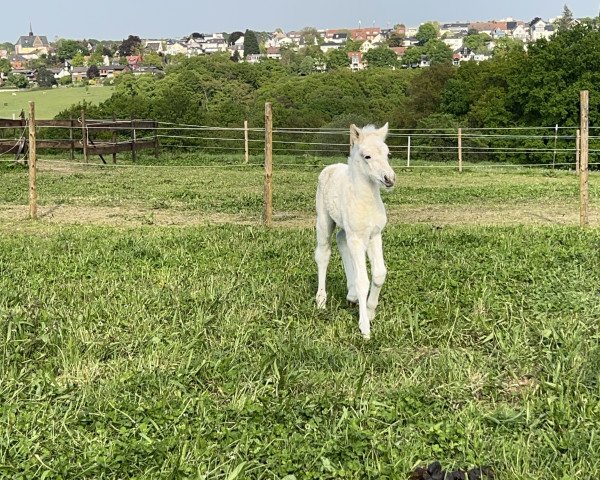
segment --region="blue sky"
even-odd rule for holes
[[[192,32],[228,32],[249,29],[269,32],[277,28],[292,30],[310,26],[318,28],[347,28],[376,25],[384,28],[400,22],[410,26],[426,21],[489,20],[510,17],[527,21],[537,16],[547,19],[561,14],[565,2],[576,17],[597,16],[600,2],[593,0],[508,0],[501,1],[442,0],[342,0],[302,0],[287,3],[283,0],[206,1],[180,0],[169,1],[161,0],[101,0],[95,3],[82,0],[30,0],[29,2],[3,1],[0,5],[0,41],[15,42],[19,36],[27,34],[32,21],[34,33],[47,36],[51,42],[58,37],[79,39],[88,38],[119,40],[133,34],[145,38],[181,37]]]

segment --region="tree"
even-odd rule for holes
[[[104,59],[103,58],[103,48],[101,45],[97,45],[94,51],[88,60],[88,65],[102,65]]]
[[[39,87],[51,87],[57,84],[57,82],[52,72],[45,67],[39,67],[36,76],[36,81]]]
[[[416,39],[417,39],[420,45],[425,45],[429,40],[436,39],[438,35],[438,29],[436,25],[432,22],[427,22],[420,25],[416,35]]]
[[[148,66],[153,66],[157,68],[162,69],[164,65],[163,57],[159,54],[155,52],[151,51],[144,54],[143,57],[142,64]]]
[[[229,35],[228,42],[229,45],[233,45],[239,38],[244,37],[244,33],[239,31],[234,31],[236,32],[233,32]]]
[[[244,49],[244,58],[251,54],[259,54],[260,50],[257,38],[255,32],[247,29],[244,34],[244,41],[243,45]]]
[[[492,40],[488,34],[481,32],[483,33],[479,33],[469,34],[463,38],[463,45],[472,51],[478,53],[482,53],[487,50],[486,44]]]
[[[422,55],[424,55],[424,51],[423,47],[417,46],[413,46],[407,48],[402,58],[402,64],[408,67],[415,67],[419,65]]]
[[[574,19],[571,11],[565,3],[563,10],[562,16],[557,20],[556,25],[558,30],[566,30],[572,27],[574,23]]]
[[[77,67],[84,66],[85,62],[85,58],[81,52],[78,52],[71,60],[71,65],[75,67]]]
[[[8,83],[16,87],[17,88],[26,88],[30,85],[28,80],[24,75],[20,74],[9,73],[7,80]]]
[[[66,60],[71,59],[78,54],[82,54],[87,50],[84,46],[80,41],[65,39],[61,39],[57,41],[56,53],[60,61],[63,62]]]
[[[299,71],[300,75],[308,75],[314,72],[315,68],[315,60],[310,56],[305,56],[300,63],[299,67]]]
[[[449,46],[441,40],[435,39],[431,39],[425,44],[423,48],[425,53],[428,57],[431,65],[451,64],[453,59],[452,57],[453,53]]]
[[[6,75],[11,71],[11,67],[10,63],[8,59],[0,59],[0,73]]]
[[[388,46],[383,45],[369,50],[364,54],[364,58],[369,68],[374,67],[385,67],[387,68],[400,66],[396,54]]]
[[[319,34],[317,29],[312,27],[305,27],[301,32],[301,38],[304,42],[305,45],[316,45],[322,40]]]
[[[88,69],[86,73],[88,79],[92,79],[101,77],[100,76],[100,72],[98,66],[94,64],[92,64]]]
[[[118,46],[118,52],[120,56],[128,56],[133,55],[140,54],[142,49],[142,42],[139,36],[129,35],[127,39],[124,39],[122,43]]]
[[[388,45],[391,47],[400,47],[404,45],[405,37],[404,35],[400,35],[400,34],[395,33],[390,36],[390,37],[388,41]]]
[[[341,49],[333,49],[328,51],[325,57],[326,64],[327,66],[327,70],[332,70],[342,68],[346,68],[350,66],[350,61],[346,51]]]

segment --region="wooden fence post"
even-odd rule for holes
[[[132,161],[136,163],[137,157],[136,144],[137,136],[135,126],[135,121],[132,117],[131,121],[132,131]]]
[[[158,133],[159,124],[157,120],[153,122],[154,134],[154,150],[155,158],[157,159],[159,158],[160,148]]]
[[[113,113],[112,117],[113,125],[111,140],[113,148],[112,159],[113,164],[117,164],[117,130],[116,115]]]
[[[410,167],[411,146],[411,137],[409,134],[407,142],[407,167]]]
[[[74,121],[71,117],[70,122],[69,132],[70,146],[70,160],[74,161],[75,155],[74,156],[75,151],[74,132],[73,133]]]
[[[581,130],[577,128],[576,135],[576,146],[575,144],[576,152],[576,162],[575,166],[576,170],[576,174],[579,175],[580,173],[580,150]]]
[[[272,156],[273,152],[272,135],[273,125],[272,104],[268,101],[265,105],[265,157],[264,166],[265,170],[264,179],[264,199],[263,220],[263,224],[269,228],[272,224],[272,212],[273,208],[272,203]]]
[[[86,110],[82,109],[81,112],[82,135],[82,141],[84,161],[87,162],[89,161],[88,154],[88,133],[86,124],[85,111]]]
[[[585,227],[589,225],[588,209],[589,197],[588,165],[589,115],[589,93],[586,89],[580,92],[580,128],[581,132],[580,147],[580,226]]]
[[[462,161],[462,128],[459,127],[458,130],[458,168],[459,172],[462,172],[463,168]]]
[[[249,138],[248,125],[248,121],[244,119],[244,147],[245,163],[248,164],[249,162]]]
[[[36,151],[36,134],[35,111],[35,104],[33,101],[29,101],[29,156],[28,160],[29,174],[29,214],[30,218],[35,219],[37,218],[37,201],[36,178],[36,172],[37,174],[36,165],[37,158]]]

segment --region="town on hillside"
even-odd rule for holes
[[[18,38],[15,44],[0,43],[0,86],[24,88],[31,86],[49,87],[57,85],[114,83],[114,78],[124,73],[161,75],[165,65],[183,58],[215,54],[229,55],[232,60],[253,63],[265,61],[300,62],[299,72],[305,74],[337,68],[346,68],[356,71],[372,66],[398,68],[420,68],[443,62],[458,65],[464,62],[480,62],[490,59],[496,51],[516,43],[525,48],[528,43],[549,38],[562,26],[578,23],[566,5],[562,15],[547,20],[537,17],[529,21],[508,18],[500,20],[444,23],[428,22],[411,28],[399,23],[392,28],[371,27],[318,29],[308,28],[298,31],[255,32],[250,30],[227,33],[193,33],[181,39],[142,39],[133,35],[122,41],[77,40],[61,39],[49,43],[47,36],[35,34],[30,26],[29,33]]]

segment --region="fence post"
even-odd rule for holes
[[[82,142],[84,161],[88,162],[89,158],[88,157],[88,134],[87,130],[85,114],[85,110],[83,108],[81,111],[82,137]]]
[[[580,173],[580,150],[581,130],[577,128],[576,135],[576,146],[575,144],[576,152],[576,161],[575,165],[576,173],[578,176]]]
[[[160,149],[158,133],[158,129],[159,125],[158,121],[154,121],[153,123],[154,131],[154,150],[155,158],[158,159],[159,157]]]
[[[557,141],[559,124],[555,124],[555,131],[554,142],[553,161],[553,169],[555,169],[556,158],[557,152],[556,150],[557,146]]]
[[[31,219],[37,219],[37,202],[36,179],[36,163],[37,159],[36,150],[36,134],[35,111],[35,104],[33,101],[29,101],[29,155],[28,159],[29,179],[29,215]]]
[[[74,160],[74,146],[75,148],[74,139],[73,129],[74,125],[74,121],[71,117],[70,122],[69,132],[70,146],[70,160]]]
[[[265,105],[265,159],[264,166],[265,170],[264,179],[264,199],[263,220],[263,224],[269,228],[272,224],[272,155],[273,151],[272,138],[273,121],[272,110],[272,104],[268,101]]]
[[[113,128],[111,138],[112,145],[113,147],[112,160],[113,164],[117,164],[117,131],[116,116],[113,112],[112,118],[113,124]]]
[[[461,173],[463,168],[462,163],[462,128],[459,127],[458,130],[458,169]]]
[[[137,158],[136,143],[137,138],[135,126],[135,121],[132,117],[131,121],[132,131],[132,162],[136,162]]]
[[[248,125],[248,121],[244,119],[244,147],[245,163],[248,164],[249,162],[249,138]]]
[[[589,93],[586,89],[580,92],[580,128],[581,132],[580,147],[580,226],[585,227],[589,225],[588,211],[589,195],[588,170],[588,141],[589,133],[588,129],[589,125]]]
[[[411,137],[409,134],[407,144],[407,167],[410,167],[411,146]]]

